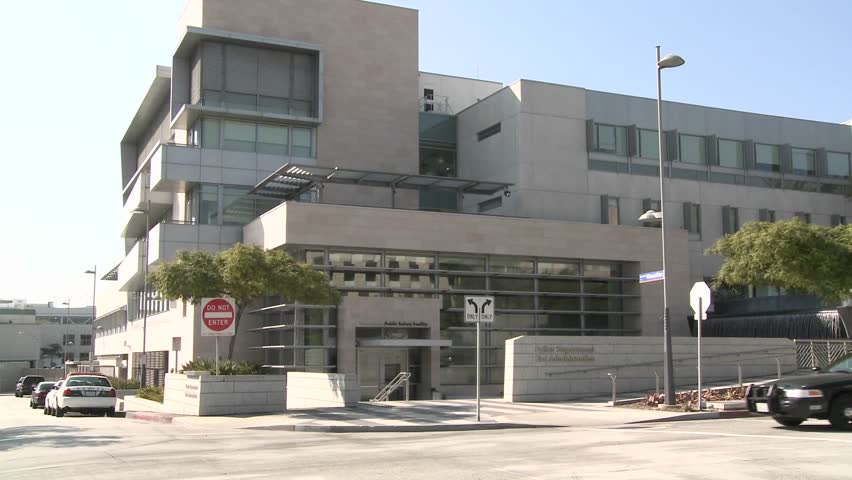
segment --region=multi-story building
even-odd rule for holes
[[[472,394],[475,330],[462,319],[464,294],[494,294],[497,320],[483,331],[485,393],[501,391],[504,340],[519,335],[661,335],[661,285],[638,283],[638,274],[661,268],[660,230],[637,220],[648,209],[660,210],[654,100],[524,80],[508,85],[418,71],[417,11],[356,0],[259,0],[239,7],[225,0],[191,0],[179,23],[179,39],[171,67],[160,67],[121,143],[125,259],[105,277],[99,292],[97,356],[134,367],[141,364],[144,343],[148,369],[172,370],[189,358],[213,356],[213,339],[199,336],[199,313],[194,306],[160,301],[153,292],[144,300],[144,274],[183,249],[221,250],[237,242],[283,249],[326,273],[344,295],[339,307],[300,305],[269,297],[250,309],[237,337],[237,356],[258,361],[275,371],[301,370],[358,373],[364,397],[369,397],[402,370],[413,372],[416,398],[429,398],[433,389],[452,395]],[[665,103],[667,212],[667,272],[674,335],[690,335],[688,293],[691,282],[713,276],[721,262],[702,253],[715,239],[749,221],[800,217],[824,224],[843,222],[851,214],[848,196],[852,135],[848,126],[775,117],[682,104]]]
[[[0,300],[0,362],[27,362],[33,368],[62,366],[65,361],[88,362],[92,342],[92,306],[80,307],[56,306],[51,302],[44,304],[29,303],[24,300]]]

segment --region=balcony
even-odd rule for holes
[[[276,155],[222,150],[180,145],[162,145],[151,157],[151,170],[150,183],[152,192],[187,192],[193,184],[203,183],[254,186],[287,163],[297,162],[303,164],[313,165],[317,162],[315,158],[292,157],[288,155]]]
[[[203,225],[184,223],[164,223],[157,223],[149,232],[150,247],[148,251],[148,271],[154,271],[161,262],[173,260],[180,250],[201,250],[214,253],[226,248],[242,240],[242,226],[238,225],[234,226]],[[119,291],[141,291],[143,287],[143,279],[145,255],[144,241],[138,241],[131,249],[118,269]]]
[[[144,236],[146,215],[137,211],[145,209],[150,199],[151,205],[151,211],[148,220],[155,221],[161,218],[172,206],[172,194],[168,192],[157,192],[148,190],[149,176],[147,172],[141,172],[130,186],[122,213],[124,220],[121,234],[122,238],[139,238]]]

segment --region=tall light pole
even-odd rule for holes
[[[145,234],[144,238],[145,250],[143,270],[142,315],[143,313],[143,336],[141,368],[141,382],[142,386],[146,386],[147,368],[147,356],[146,352],[148,304],[148,289],[147,284],[149,253],[149,241],[150,211],[151,203],[149,198],[145,208],[136,208],[133,213],[145,213]]]
[[[93,287],[92,312],[91,329],[90,344],[89,361],[90,369],[93,370],[94,366],[95,337],[95,326],[94,322],[96,317],[96,292],[97,270],[96,264],[91,270],[86,270],[84,274],[89,274],[93,275]]]
[[[672,347],[670,321],[667,293],[666,250],[665,242],[666,238],[666,221],[664,189],[664,147],[662,115],[661,70],[668,68],[675,68],[685,64],[684,59],[679,56],[672,54],[667,55],[661,59],[660,54],[660,46],[656,46],[657,68],[657,105],[659,176],[660,183],[661,237],[663,280],[663,325],[664,347],[664,392],[666,405],[676,405],[672,353]]]
[[[67,356],[66,345],[71,343],[68,340],[68,325],[70,322],[70,299],[66,302],[62,302],[62,305],[65,305],[67,308],[66,312],[67,312],[65,320],[65,333],[63,337],[62,345],[63,357],[63,364],[68,360]]]

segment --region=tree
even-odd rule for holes
[[[846,225],[831,227],[807,224],[798,218],[774,223],[752,222],[745,224],[738,232],[722,237],[705,254],[724,256],[725,260],[714,282],[714,286],[731,285],[769,285],[816,295],[827,303],[837,303],[852,296],[852,226]]]
[[[165,262],[154,272],[150,274],[150,283],[164,299],[171,300],[180,300],[196,305],[204,298],[226,296],[234,299],[236,310],[234,322],[237,332],[244,309],[262,296],[281,295],[290,301],[309,304],[336,305],[339,300],[339,293],[330,286],[326,275],[305,264],[300,264],[282,250],[266,250],[258,246],[247,246],[239,243],[215,255],[202,251],[180,251],[174,261]],[[236,336],[230,339],[228,358],[232,359]]]
[[[54,358],[62,356],[63,350],[62,346],[58,343],[53,343],[46,347],[41,347],[41,357],[49,360],[52,365]]]

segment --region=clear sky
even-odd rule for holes
[[[385,2],[420,9],[420,70],[506,82],[526,78],[652,98],[656,96],[654,46],[661,43],[664,53],[675,52],[687,59],[685,67],[664,72],[665,99],[725,108],[838,123],[852,119],[852,58],[849,33],[852,1],[741,1],[691,2],[526,0],[400,0]],[[91,277],[82,272],[96,264],[100,276],[122,260],[119,142],[153,76],[155,64],[169,65],[177,40],[177,22],[184,0],[46,0],[3,2],[0,35],[4,66],[0,81],[0,138],[3,142],[0,167],[0,298],[26,298],[33,302],[70,300],[74,306],[91,303]]]

